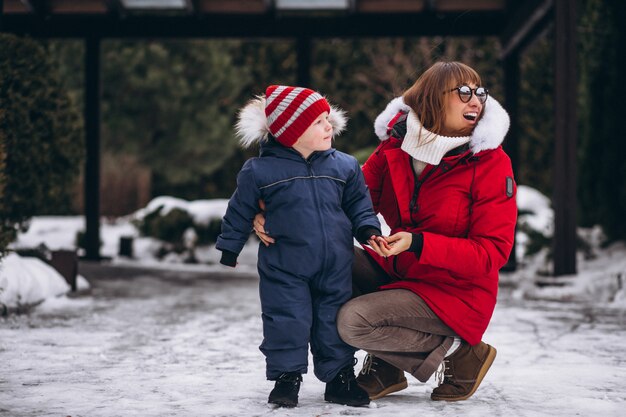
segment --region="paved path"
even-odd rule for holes
[[[407,390],[380,400],[371,408],[350,408],[322,402],[323,385],[309,373],[305,378],[297,410],[273,409],[265,403],[272,384],[264,379],[264,361],[257,347],[262,339],[256,277],[245,276],[188,274],[95,268],[82,266],[93,287],[91,294],[43,305],[30,314],[0,319],[0,417],[79,416],[338,416],[342,415],[385,416],[622,416],[626,407],[626,320],[622,312],[569,304],[512,300],[503,292],[485,340],[498,348],[498,357],[478,392],[468,401],[457,403],[430,402],[428,395],[436,383],[433,379],[424,385],[412,379]]]

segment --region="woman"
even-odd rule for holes
[[[459,62],[438,62],[427,70],[401,97],[393,100],[375,122],[375,130],[381,142],[362,168],[376,212],[382,215],[392,230],[385,243],[370,239],[371,248],[356,249],[353,276],[354,298],[341,308],[337,322],[339,333],[346,342],[370,353],[357,380],[373,400],[408,386],[403,370],[425,383],[444,363],[443,378],[431,394],[431,400],[464,401],[475,392],[496,356],[496,349],[481,341],[495,307],[498,285],[498,271],[506,262],[512,248],[517,212],[515,197],[516,190],[510,160],[500,146],[510,125],[508,115],[481,85],[481,79],[473,69]],[[262,232],[262,218],[256,217],[255,230]],[[257,233],[267,243],[272,241],[261,233]]]

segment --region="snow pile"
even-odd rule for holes
[[[600,228],[578,229],[579,240],[585,244],[578,252],[578,275],[566,277],[550,277],[552,270],[550,247],[553,231],[554,214],[549,199],[531,187],[520,185],[518,189],[517,202],[519,209],[518,230],[516,236],[516,254],[518,269],[514,272],[501,274],[501,284],[515,288],[515,297],[522,298],[608,303],[611,307],[626,308],[626,245],[620,241],[606,248],[602,246],[605,239]],[[129,216],[112,220],[103,219],[101,226],[101,255],[108,257],[116,264],[174,270],[256,274],[256,265],[259,242],[253,234],[238,259],[238,266],[234,269],[219,264],[221,253],[215,249],[213,243],[194,246],[182,253],[171,252],[159,257],[165,242],[154,238],[141,236],[134,223],[155,212],[165,217],[173,209],[180,209],[189,214],[195,225],[206,226],[223,217],[229,200],[223,199],[190,201],[164,196],[155,198],[144,208]],[[33,217],[29,231],[20,234],[12,248],[33,248],[43,244],[52,249],[76,249],[76,235],[84,230],[84,218],[80,216],[61,217],[51,216]],[[118,256],[121,237],[133,237],[133,258]],[[389,228],[379,215],[384,234],[389,234]]]
[[[10,308],[38,303],[49,297],[53,297],[67,293],[71,289],[63,277],[55,270],[44,262],[37,258],[27,257],[21,257],[14,253],[10,253],[0,261],[0,303]]]
[[[160,214],[164,216],[174,209],[179,209],[185,211],[191,215],[195,224],[207,226],[213,220],[222,218],[226,211],[229,199],[198,200],[194,201],[189,201],[178,198],[167,196],[157,197],[150,201],[146,207],[135,212],[131,217],[135,219],[142,219],[149,214],[154,212],[161,208]]]
[[[600,227],[586,228],[577,228],[579,247],[577,251],[577,275],[552,277],[553,266],[551,248],[554,225],[554,213],[549,199],[533,188],[521,185],[518,186],[517,203],[519,211],[515,250],[518,263],[517,271],[510,273],[501,273],[501,283],[518,288],[514,295],[519,298],[598,303],[605,303],[609,307],[626,308],[626,292],[624,288],[626,277],[626,245],[622,242],[616,242],[607,247],[603,247],[606,238]]]

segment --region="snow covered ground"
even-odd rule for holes
[[[160,242],[140,236],[128,218],[102,222],[102,254],[111,257],[109,265],[80,264],[86,278],[79,281],[82,294],[66,296],[69,288],[57,273],[41,261],[12,254],[0,261],[0,305],[40,304],[28,314],[0,318],[0,416],[224,416],[328,416],[351,415],[401,417],[419,415],[458,416],[573,416],[621,416],[626,405],[626,289],[626,246],[622,241],[602,249],[599,229],[580,230],[590,249],[579,255],[577,276],[549,278],[550,264],[546,249],[531,257],[525,256],[529,240],[523,232],[518,233],[516,250],[521,264],[516,272],[501,274],[502,288],[495,314],[484,340],[498,348],[498,358],[476,395],[466,402],[447,404],[429,401],[429,393],[436,384],[433,379],[424,385],[412,379],[407,390],[380,400],[369,408],[356,409],[323,403],[323,385],[310,374],[305,377],[299,407],[294,410],[273,409],[265,403],[272,383],[265,381],[263,357],[257,348],[262,338],[256,269],[256,242],[252,238],[242,253],[236,270],[218,265],[219,252],[211,247],[197,248],[198,264],[186,264],[174,255],[162,263],[153,256]],[[43,243],[50,249],[74,249],[76,233],[84,228],[84,218],[78,217],[35,217],[28,232],[20,235],[13,248],[31,248]],[[518,207],[533,212],[520,217],[522,223],[546,236],[551,236],[552,214],[547,199],[528,187],[519,187]],[[224,212],[224,200],[192,202],[161,197],[157,204],[188,209],[200,223]],[[134,260],[117,256],[120,236],[134,236]],[[550,282],[558,286],[538,287],[537,281]]]
[[[28,315],[11,316],[0,320],[0,417],[90,416],[185,416],[364,416],[381,417],[438,416],[621,416],[626,405],[626,323],[623,312],[582,303],[518,300],[507,290],[503,290],[492,322],[484,339],[498,349],[496,361],[476,394],[466,402],[444,403],[430,401],[429,393],[436,385],[434,378],[423,384],[409,377],[410,384],[407,390],[376,401],[370,408],[353,408],[325,403],[323,397],[324,385],[309,372],[304,379],[298,409],[275,409],[265,404],[272,384],[264,379],[264,360],[258,349],[262,335],[256,276],[172,272],[168,271],[131,276],[112,269],[91,279],[92,291],[90,295],[49,299]]]

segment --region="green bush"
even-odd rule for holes
[[[578,178],[578,205],[579,224],[586,227],[597,224],[601,225],[609,241],[626,240],[626,223],[623,216],[626,211],[626,161],[624,157],[626,150],[626,143],[623,132],[623,118],[626,111],[626,103],[623,96],[623,76],[626,71],[626,2],[620,1],[584,0],[580,13],[581,21],[579,26],[580,38],[580,53],[585,59],[580,60],[579,111],[579,137],[577,149],[579,159]]]
[[[81,230],[77,231],[75,236],[74,243],[77,248],[79,248],[86,249],[87,245],[86,244],[86,235],[85,231]],[[102,239],[99,239],[99,248],[102,248],[103,244],[103,243]]]
[[[198,245],[206,245],[211,244],[216,242],[217,238],[221,232],[221,226],[222,222],[221,218],[219,219],[212,219],[207,226],[195,226],[195,230],[198,236]]]
[[[184,240],[184,234],[190,228],[194,229],[197,238],[193,246],[199,246],[212,244],[216,242],[217,238],[221,232],[221,218],[211,220],[208,225],[202,225],[194,223],[192,216],[185,210],[177,208],[170,211],[165,215],[162,214],[163,206],[161,206],[149,213],[142,218],[133,222],[142,235],[161,240],[168,243],[166,253],[172,250],[179,253],[187,249]]]
[[[188,228],[193,227],[193,219],[186,211],[176,208],[170,211],[165,215],[161,215],[162,207],[160,207],[153,212],[148,214],[138,225],[139,229],[144,236],[149,236],[172,244],[176,247],[182,248],[184,245],[183,239],[184,233]]]
[[[72,188],[79,174],[80,163],[84,152],[79,115],[60,83],[57,68],[51,64],[43,47],[34,41],[8,34],[0,34],[0,113],[0,235],[0,253],[13,238],[18,230],[25,227],[29,218],[36,214],[53,213],[70,209]]]

